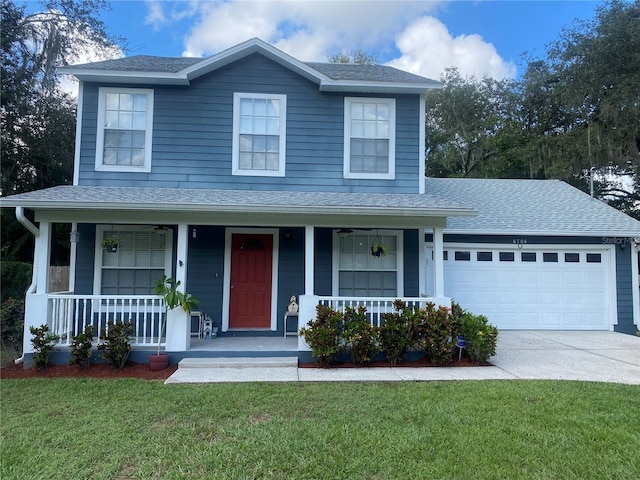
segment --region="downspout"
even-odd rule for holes
[[[19,222],[30,232],[37,238],[40,234],[39,230],[30,220],[25,217],[23,207],[16,207],[16,217]],[[35,293],[37,282],[37,272],[35,266],[32,270],[32,282],[27,291],[27,295]],[[21,357],[14,360],[15,365],[23,364],[24,358],[24,352]],[[34,253],[34,266],[36,265],[36,259],[35,257],[36,253]]]

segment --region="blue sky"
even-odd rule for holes
[[[522,73],[521,54],[525,51],[542,58],[545,54],[545,46],[558,38],[563,26],[570,26],[575,19],[592,19],[599,2],[581,0],[523,1],[446,1],[294,0],[266,1],[234,0],[216,1],[120,0],[111,2],[113,10],[102,17],[111,33],[128,38],[131,49],[126,55],[142,54],[168,56],[208,56],[256,35],[302,61],[326,61],[327,55],[341,49],[362,49],[375,54],[379,63],[388,64],[432,78],[438,79],[446,66],[457,66],[463,74],[488,75],[498,78],[515,77]]]

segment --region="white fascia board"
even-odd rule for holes
[[[258,53],[318,84],[330,79],[323,74],[257,38],[254,38],[223,51],[181,71],[180,73],[190,80],[220,68],[241,59],[254,53]]]
[[[338,81],[334,80],[321,81],[320,91],[328,92],[349,93],[380,93],[384,94],[388,93],[405,94],[424,94],[425,91],[431,89],[437,89],[442,88],[429,83],[413,84],[394,82],[367,82],[342,80]]]
[[[73,67],[60,68],[60,73],[72,75],[76,77],[79,81],[94,82],[132,84],[176,85],[185,86],[189,85],[189,80],[182,73],[148,72],[138,72],[111,70],[74,69]]]
[[[445,234],[460,235],[472,235],[476,236],[480,235],[507,236],[553,236],[568,237],[572,236],[577,237],[619,237],[634,238],[640,236],[640,231],[633,232],[627,231],[620,231],[612,232],[611,230],[603,231],[594,230],[594,231],[555,230],[542,230],[538,231],[534,230],[482,230],[452,229],[446,228],[444,231]]]

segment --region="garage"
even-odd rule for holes
[[[485,314],[491,323],[503,329],[607,330],[612,328],[616,312],[610,311],[611,306],[615,306],[613,252],[610,247],[564,246],[560,248],[525,245],[488,246],[480,245],[445,245],[444,258],[444,281],[445,295],[454,299],[464,308],[476,314]],[[427,276],[428,287],[432,277],[430,266],[431,262],[427,262]],[[433,254],[429,250],[426,258],[431,259]]]

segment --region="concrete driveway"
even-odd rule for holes
[[[227,363],[214,358],[210,362],[200,359],[186,359],[180,362],[178,370],[164,383],[288,382],[410,381],[517,379],[555,379],[640,384],[640,337],[611,332],[561,331],[500,331],[497,348],[497,355],[489,359],[494,366],[486,367],[445,367],[431,368],[385,367],[336,369],[298,368],[296,358],[232,359]]]
[[[494,365],[514,378],[531,379],[555,379],[596,381],[635,384],[640,384],[640,337],[620,333],[596,331],[500,331],[496,355],[490,360]]]

